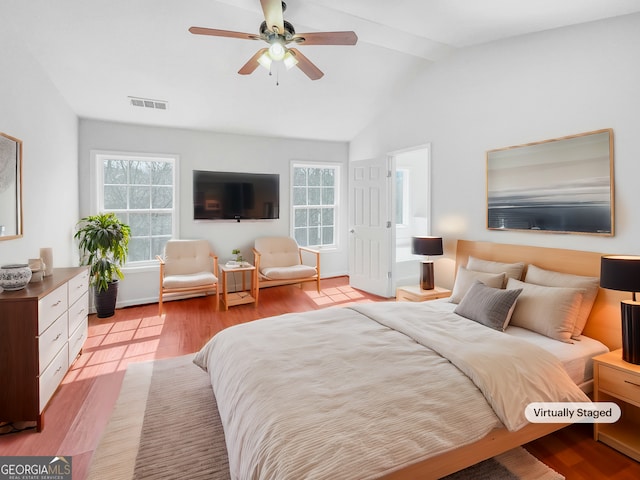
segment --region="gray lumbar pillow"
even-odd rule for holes
[[[467,292],[453,312],[457,314],[499,331],[504,331],[508,324],[515,307],[516,301],[522,289],[505,290],[487,286],[480,281],[476,281]]]

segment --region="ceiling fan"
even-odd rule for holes
[[[296,33],[292,24],[284,20],[283,13],[286,9],[286,3],[280,0],[260,0],[265,19],[260,26],[259,34],[253,34],[224,30],[196,27],[192,27],[188,30],[193,34],[266,41],[270,47],[259,49],[237,73],[244,75],[251,74],[260,65],[270,68],[272,61],[282,61],[288,69],[297,66],[312,80],[317,80],[325,74],[296,48],[288,47],[291,43],[298,45],[355,45],[357,41],[357,35],[352,31],[301,33]]]

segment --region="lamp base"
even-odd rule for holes
[[[640,365],[640,303],[633,301],[621,301],[622,333],[622,357],[624,361],[634,364]]]
[[[435,286],[434,281],[434,265],[432,261],[422,261],[421,268],[421,274],[420,285],[422,290],[433,290]]]

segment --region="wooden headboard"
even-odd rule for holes
[[[517,245],[462,240],[458,240],[456,252],[456,271],[459,266],[466,266],[469,256],[483,259],[509,263],[522,262],[526,265],[533,264],[541,268],[566,273],[588,276],[599,277],[602,253],[573,250]],[[587,336],[599,340],[612,350],[621,348],[621,313],[620,300],[631,298],[629,293],[610,290],[600,288],[583,333]]]

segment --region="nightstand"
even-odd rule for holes
[[[594,423],[594,438],[639,461],[640,461],[640,365],[631,364],[622,360],[622,349],[600,355],[593,358],[594,376],[594,401],[613,401],[621,407],[622,417],[615,423],[610,424],[600,423]]]
[[[410,285],[396,288],[396,301],[404,301],[419,302],[443,298],[447,298],[451,296],[451,290],[450,290],[436,286],[431,290],[422,290],[419,285]]]

